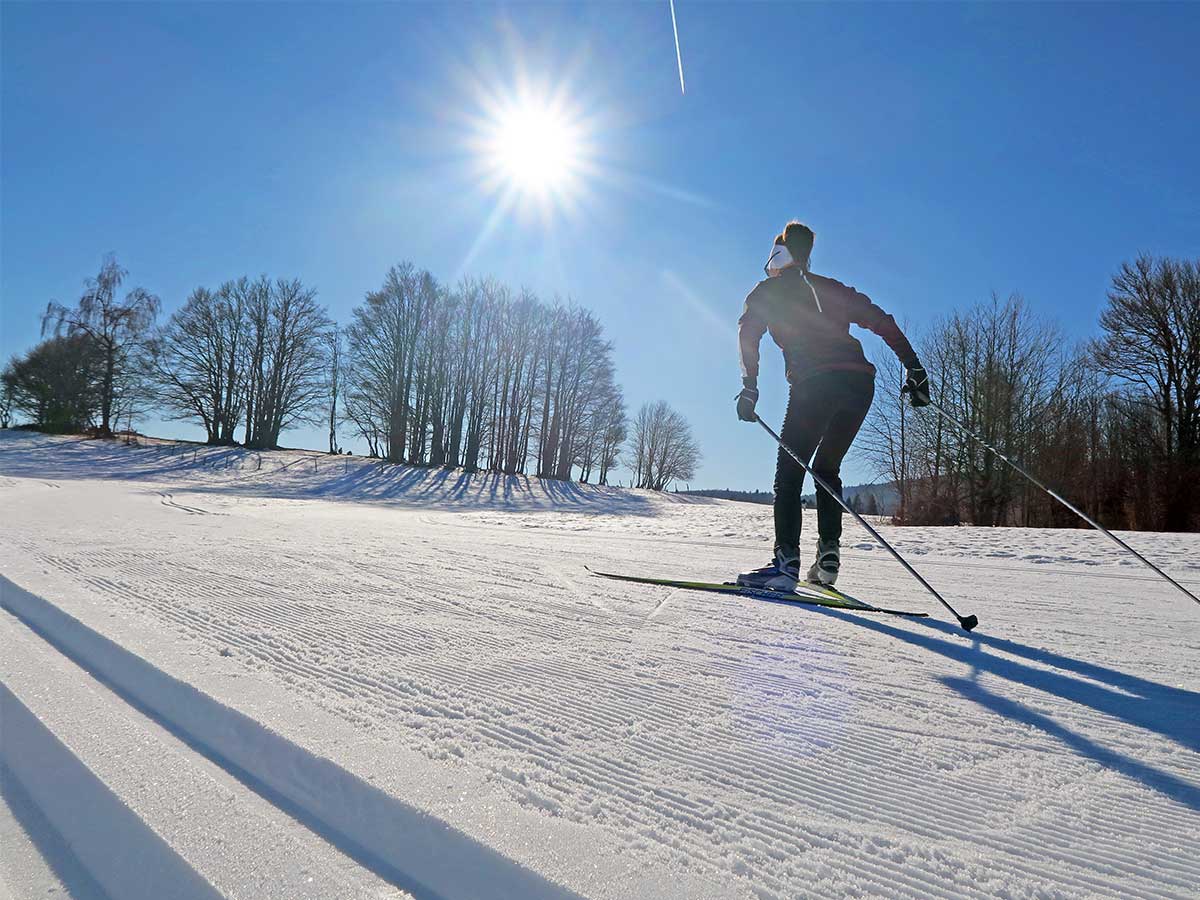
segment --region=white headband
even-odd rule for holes
[[[786,246],[782,244],[775,244],[764,268],[769,272],[774,271],[780,271],[791,265],[795,262]]]

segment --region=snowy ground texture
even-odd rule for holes
[[[0,896],[285,897],[1196,897],[1200,892],[1200,609],[1091,531],[884,528],[884,533],[980,629],[967,636],[865,534],[848,524],[843,587],[869,601],[931,612],[930,620],[886,618],[602,581],[582,568],[720,581],[768,557],[769,507],[400,467],[310,454],[124,445],[0,432],[0,660],[4,802],[0,807]],[[1126,535],[1127,540],[1194,590],[1200,587],[1200,535]]]

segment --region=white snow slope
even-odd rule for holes
[[[311,454],[116,444],[2,432],[0,438],[0,679],[0,753],[6,790],[0,813],[0,898],[61,890],[76,896],[377,897],[1195,897],[1200,895],[1200,608],[1090,530],[884,529],[885,534],[961,612],[978,614],[980,628],[968,636],[869,537],[847,522],[844,589],[879,604],[930,612],[925,620],[855,614],[606,581],[583,568],[720,581],[769,555],[770,508],[633,491],[399,467]],[[1200,587],[1200,535],[1125,534],[1127,540],[1194,590]],[[157,876],[175,887],[167,895],[139,885]]]

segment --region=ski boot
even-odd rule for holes
[[[808,571],[807,576],[808,582],[823,586],[833,586],[838,578],[840,563],[840,549],[838,539],[831,540],[819,540],[816,559]]]
[[[735,583],[739,586],[790,593],[795,591],[799,577],[799,560],[798,553],[777,546],[773,560],[766,566],[738,576]]]

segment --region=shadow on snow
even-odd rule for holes
[[[942,677],[938,680],[953,691],[1003,717],[1035,727],[1098,764],[1132,778],[1195,810],[1200,810],[1200,786],[1130,756],[1105,747],[1055,721],[1052,717],[990,690],[977,682],[978,674],[985,673],[1050,694],[1135,727],[1161,735],[1194,753],[1200,752],[1200,693],[1157,683],[1104,666],[976,632],[966,635],[955,625],[935,620],[913,620],[920,630],[911,631],[842,610],[814,608],[822,614],[853,621],[870,630],[897,639],[970,667],[970,677]],[[1023,660],[1065,671],[1052,671],[1030,665]]]
[[[657,515],[660,503],[712,503],[708,498],[685,497],[665,493],[652,497],[627,489],[513,475],[390,464],[364,457],[331,456],[313,451],[254,451],[236,447],[160,444],[131,447],[115,441],[58,438],[21,432],[0,432],[0,475],[68,480],[101,479],[130,481],[187,479],[187,492],[293,499],[340,500],[432,507],[578,512],[599,515]]]

